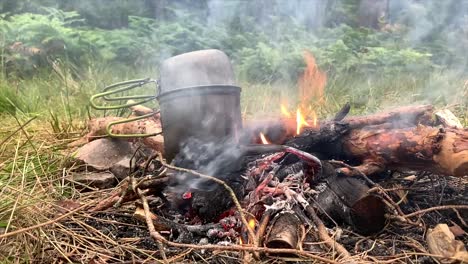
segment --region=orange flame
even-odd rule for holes
[[[261,131],[260,133],[260,137],[262,144],[266,144],[264,145],[269,144],[270,144],[268,140],[267,140],[265,136]]]
[[[285,106],[282,104],[280,105],[282,106],[280,106],[282,114],[287,117],[292,117],[292,116]]]
[[[301,113],[299,107],[296,112],[296,134],[299,135],[301,131],[301,130],[304,125],[309,126],[309,125],[306,121]]]
[[[318,123],[317,115],[315,111],[312,110],[311,114],[312,122],[313,127],[317,127]]]
[[[306,64],[306,68],[303,73],[298,82],[299,91],[299,95],[301,100],[301,104],[304,105],[309,104],[310,99],[314,99],[320,104],[324,103],[324,90],[326,85],[327,79],[326,73],[321,71],[317,66],[316,61],[314,57],[310,51],[304,51],[304,59]]]
[[[255,219],[251,218],[253,219],[250,219],[248,223],[249,227],[253,229],[254,228],[255,228],[256,223]]]

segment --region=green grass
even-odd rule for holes
[[[57,72],[28,80],[0,80],[0,116],[2,123],[0,130],[0,174],[0,228],[11,230],[34,225],[50,219],[50,208],[54,201],[66,197],[75,197],[79,194],[63,183],[62,179],[64,163],[71,151],[65,145],[72,140],[78,138],[83,131],[89,113],[93,116],[103,116],[102,112],[87,109],[89,97],[106,85],[123,80],[146,77],[155,77],[152,69],[139,74],[134,72],[116,73],[104,68],[91,70],[79,76],[63,70],[61,74]],[[468,86],[466,76],[461,76],[449,71],[439,71],[423,76],[411,76],[404,74],[397,76],[375,76],[371,78],[352,74],[337,74],[328,77],[328,84],[325,91],[326,97],[325,104],[310,103],[322,118],[331,117],[346,101],[352,104],[352,114],[361,114],[388,109],[392,107],[411,104],[431,103],[440,108],[448,107],[455,112],[465,126],[468,124]],[[252,118],[259,116],[280,116],[280,103],[287,103],[292,111],[299,102],[296,84],[252,84],[240,82],[242,87],[241,106],[243,115]],[[10,256],[14,258],[31,259],[45,250],[42,246],[48,239],[43,228],[1,242],[0,257]],[[21,131],[13,132],[32,117],[37,117]]]
[[[372,112],[400,105],[417,104],[433,104],[438,107],[451,107],[466,124],[466,109],[468,105],[468,76],[447,70],[439,70],[417,76],[404,73],[389,75],[379,75],[365,76],[352,73],[329,74],[325,94],[326,104],[318,104],[312,100],[308,103],[318,111],[322,117],[330,116],[345,103],[350,101],[353,113],[358,114]],[[26,80],[10,80],[0,79],[0,114],[8,113],[26,117],[33,115],[39,116],[41,120],[48,122],[61,122],[72,123],[78,120],[85,120],[89,114],[94,115],[103,114],[89,109],[89,97],[107,85],[124,80],[149,77],[157,78],[157,69],[148,69],[138,72],[126,69],[112,70],[108,67],[102,66],[78,73],[70,68],[57,66],[54,71]],[[242,113],[248,116],[265,115],[263,114],[275,115],[279,113],[279,104],[286,103],[291,109],[295,108],[299,101],[297,94],[297,84],[291,83],[253,84],[241,81],[238,82],[242,88],[241,99]],[[137,92],[146,94],[154,92],[153,87],[148,87]]]
[[[322,118],[333,116],[336,111],[347,102],[350,102],[352,107],[351,114],[362,114],[386,110],[400,106],[416,104],[432,104],[439,108],[447,107],[454,112],[464,125],[468,124],[468,76],[463,76],[450,71],[436,71],[422,76],[413,76],[403,73],[397,76],[361,76],[350,73],[329,76],[325,91],[326,103],[322,104],[313,101],[309,102]],[[298,91],[296,84],[285,84],[257,85],[242,84],[241,107],[244,114],[253,116],[260,115],[279,115],[280,111],[279,105],[286,102],[290,109],[294,109],[299,104]]]

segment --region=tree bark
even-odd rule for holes
[[[426,170],[445,175],[463,176],[468,174],[468,130],[452,129],[440,129],[435,127],[421,126],[397,129],[375,129],[371,128],[351,130],[349,134],[342,139],[344,154],[350,158],[359,160],[362,164],[355,167],[366,174],[370,174],[377,173],[385,169],[390,169],[405,168],[417,170]],[[343,172],[352,174],[352,171],[345,168]]]

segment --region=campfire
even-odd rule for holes
[[[327,104],[325,89],[327,77],[317,66],[311,52],[304,53],[306,68],[298,82],[300,101],[297,106],[279,105],[281,115],[275,118],[258,118],[241,123],[239,100],[240,89],[236,85],[227,57],[222,52],[210,50],[190,53],[170,58],[163,64],[158,98],[162,111],[157,112],[131,101],[129,105],[135,116],[146,117],[124,124],[121,118],[102,118],[91,121],[89,134],[74,145],[92,141],[78,150],[77,159],[91,168],[104,153],[94,154],[92,144],[114,148],[115,140],[95,139],[110,132],[114,135],[131,134],[145,134],[140,140],[117,139],[131,145],[124,162],[118,159],[100,168],[116,172],[115,163],[124,167],[119,184],[87,210],[91,213],[101,213],[121,207],[132,208],[134,219],[146,224],[159,258],[171,262],[187,249],[203,252],[224,251],[245,262],[275,257],[314,260],[325,263],[348,262],[361,263],[402,257],[396,253],[385,256],[368,256],[360,251],[370,236],[395,234],[387,228],[394,225],[408,229],[440,228],[437,224],[466,225],[467,213],[466,196],[464,202],[420,207],[406,205],[408,189],[425,186],[419,182],[429,175],[456,180],[468,175],[468,130],[460,125],[449,111],[435,111],[431,105],[406,106],[367,116],[348,116],[351,106],[347,104],[331,118],[318,118],[319,108]],[[467,252],[456,238],[440,231],[435,238],[430,231],[425,237],[429,249],[409,239],[419,250],[416,254],[454,261],[467,261]],[[422,218],[426,213],[444,211],[443,218],[452,222],[429,223]],[[445,243],[452,243],[449,250],[441,250]],[[139,86],[153,82],[141,80]],[[93,185],[93,180],[86,179],[86,184]]]

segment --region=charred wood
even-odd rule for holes
[[[338,175],[326,179],[326,189],[319,194],[317,200],[318,206],[326,215],[331,217],[335,222],[346,222],[358,233],[367,235],[381,231],[384,227],[386,221],[385,216],[385,203],[379,196],[367,193],[370,188],[363,182],[356,178]]]

